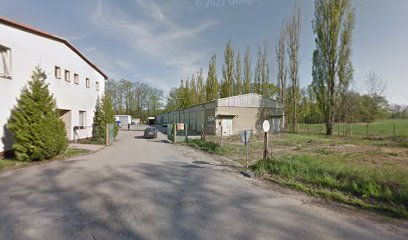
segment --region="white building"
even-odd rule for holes
[[[64,39],[0,17],[0,139],[0,153],[11,149],[11,138],[6,126],[11,111],[23,88],[31,78],[32,72],[36,66],[40,66],[46,73],[50,91],[53,95],[61,112],[61,117],[66,124],[67,136],[69,140],[91,137],[94,111],[97,100],[103,95],[107,76],[73,46]]]
[[[128,124],[132,124],[132,117],[129,115],[116,115],[114,116],[115,120],[116,121],[120,121],[122,127],[126,127],[127,129],[128,125]]]

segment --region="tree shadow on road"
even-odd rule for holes
[[[51,239],[221,239],[242,239],[275,238],[294,239],[298,238],[313,239],[321,237],[320,233],[331,233],[330,236],[361,239],[371,237],[363,234],[361,229],[368,228],[357,221],[350,222],[348,226],[340,226],[336,219],[310,213],[299,207],[299,201],[287,201],[278,193],[260,189],[253,192],[254,186],[244,180],[238,175],[231,175],[210,165],[195,161],[203,166],[189,164],[179,160],[174,156],[168,156],[168,161],[157,163],[99,163],[84,157],[79,161],[65,161],[38,168],[29,168],[10,171],[8,175],[0,175],[0,203],[2,207],[0,214],[0,239],[20,239],[45,237]],[[312,229],[319,229],[318,233]]]

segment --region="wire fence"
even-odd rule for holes
[[[334,125],[333,132],[334,135],[345,136],[353,136],[370,138],[371,137],[408,137],[408,121],[395,121],[397,122],[383,121],[385,122],[363,123],[337,123]],[[326,125],[322,123],[323,124],[299,124],[298,129],[298,133],[307,134],[326,134]]]

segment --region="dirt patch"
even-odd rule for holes
[[[321,135],[304,135],[282,134],[270,135],[269,150],[274,158],[289,154],[299,154],[326,157],[334,156],[342,160],[347,161],[357,166],[366,165],[367,167],[384,168],[392,168],[396,167],[404,170],[408,170],[408,149],[404,147],[399,147],[379,146],[377,141],[372,141],[365,139],[356,139],[344,137],[328,137]],[[234,161],[245,164],[245,149],[239,136],[223,137],[223,143],[231,148],[225,156]],[[249,147],[249,153],[250,165],[263,157],[263,134],[255,134],[251,136]],[[220,142],[220,137],[212,136],[207,139],[216,143]]]

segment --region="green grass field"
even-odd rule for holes
[[[344,123],[336,124],[334,130],[334,134],[339,135],[343,135],[367,137],[389,137],[393,136],[400,137],[408,137],[408,119],[386,119],[382,120],[378,120],[372,123],[368,123],[368,128],[366,123],[356,123],[350,124]],[[325,124],[299,124],[299,131],[302,133],[316,134],[325,132]]]
[[[270,160],[266,162],[262,161],[263,143],[262,134],[251,136],[249,147],[249,161],[257,175],[282,185],[314,195],[367,209],[374,210],[393,216],[408,218],[408,138],[400,137],[368,138],[356,136],[328,136],[320,134],[282,134],[270,135],[270,142],[272,153]],[[220,137],[207,137],[207,141],[197,140],[190,141],[187,145],[215,154],[221,155],[245,165],[245,149],[239,136],[234,136],[223,139],[223,147],[219,145]],[[377,124],[388,126],[394,121],[384,121]]]

